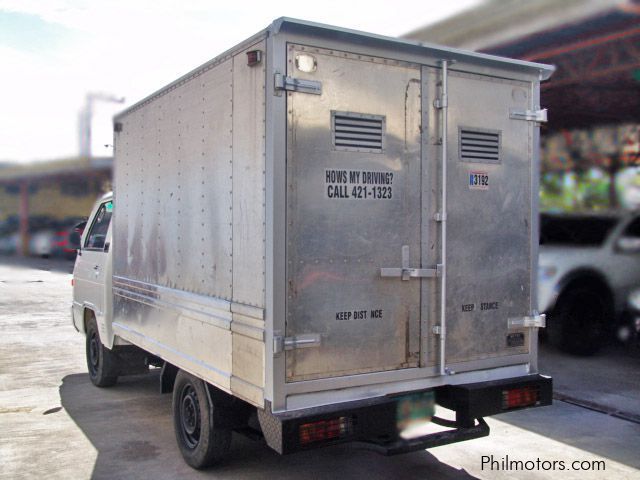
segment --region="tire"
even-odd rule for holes
[[[95,386],[103,388],[113,386],[117,381],[118,374],[119,370],[118,365],[118,360],[115,354],[104,346],[101,342],[95,318],[93,316],[87,321],[86,332],[86,358],[89,375],[91,381]]]
[[[214,426],[210,397],[207,392],[207,387],[203,381],[181,370],[177,374],[174,385],[173,394],[173,408],[174,428],[177,442],[183,457],[187,464],[196,469],[202,469],[218,463],[226,454],[230,448],[231,438],[231,430]]]
[[[585,285],[576,285],[563,292],[558,300],[547,329],[548,339],[552,345],[569,353],[586,356],[596,353],[602,345],[604,334],[604,327],[611,313],[610,300],[602,293],[602,289],[597,290],[591,286]]]

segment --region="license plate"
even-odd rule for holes
[[[415,426],[422,425],[429,422],[434,414],[435,410],[435,400],[433,391],[427,391],[408,395],[400,397],[397,402],[396,418],[398,430],[403,431]]]

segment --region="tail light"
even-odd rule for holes
[[[303,424],[299,426],[299,439],[300,445],[306,445],[318,442],[335,440],[347,437],[353,433],[353,419],[350,417],[339,417],[333,419],[317,421]]]
[[[538,386],[525,386],[517,388],[502,391],[502,409],[507,410],[517,408],[532,406],[540,403],[540,392]]]
[[[67,238],[67,232],[63,231],[60,231],[55,233],[55,238],[56,236],[54,243],[55,246],[64,247],[67,243],[68,239]]]

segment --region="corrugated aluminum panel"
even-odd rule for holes
[[[122,128],[116,135],[114,252],[115,333],[181,367],[257,405],[263,405],[264,373],[264,148],[265,134],[264,111],[264,71],[262,66],[249,69],[244,51],[235,56],[224,59],[118,118]]]
[[[248,67],[246,52],[241,52],[233,58],[233,249],[232,277],[234,306],[232,304],[233,362],[232,391],[258,405],[263,403],[265,380],[265,326],[263,311],[265,299],[265,179],[265,68],[263,63]],[[249,47],[265,51],[265,41]]]
[[[265,118],[264,114],[265,102],[265,76],[264,63],[251,67],[247,65],[246,55],[242,53],[234,57],[233,64],[233,263],[233,301],[264,308],[265,280]],[[262,42],[250,48],[264,50],[266,44]]]

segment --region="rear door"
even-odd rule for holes
[[[531,84],[452,71],[449,77],[448,106],[448,177],[446,317],[447,323],[446,362],[458,371],[491,365],[479,361],[527,353],[529,342],[527,329],[508,329],[509,319],[520,319],[531,314],[532,247],[531,243],[532,215],[532,144],[533,122],[515,118],[514,113],[531,109]],[[495,365],[510,363],[508,357]],[[440,71],[432,71],[436,78],[440,78]],[[457,364],[469,362],[469,366],[461,367]]]
[[[414,65],[289,44],[288,51],[288,80],[309,80],[306,91],[288,91],[287,218],[287,274],[288,286],[286,332],[288,345],[295,347],[286,351],[286,378],[290,381],[417,367],[420,361],[420,288],[423,274],[421,260],[421,219],[420,68]]]

